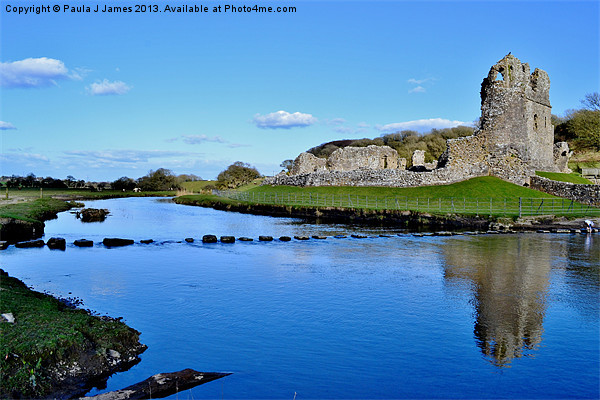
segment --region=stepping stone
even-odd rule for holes
[[[287,236],[282,236],[278,239],[281,241],[286,242],[291,241],[291,237]]]
[[[327,236],[325,236],[313,235],[312,238],[317,239],[324,240],[322,239],[327,239]]]
[[[248,237],[241,237],[237,240],[241,241],[245,241],[248,242],[253,241],[253,239]]]
[[[149,244],[154,242],[153,239],[144,239],[139,241],[141,242],[139,243],[145,244]]]
[[[347,238],[347,236],[345,235],[336,235],[333,237],[338,239],[342,238]]]
[[[29,248],[42,247],[45,245],[44,241],[40,239],[41,240],[34,240],[19,242],[15,244],[15,247],[20,248]]]
[[[351,237],[354,238],[360,239],[367,238],[367,236],[366,235],[356,234],[352,234]]]
[[[452,236],[452,232],[445,231],[441,231],[440,232],[436,232],[435,231],[434,236]]]
[[[185,238],[185,240],[184,238],[185,242],[189,243],[193,243],[194,242],[194,238]]]
[[[15,244],[15,247],[20,248],[31,248],[42,247],[45,245],[44,241],[40,239],[41,240],[31,240],[27,241],[19,242]]]
[[[378,236],[384,238],[388,238],[392,237],[392,235],[382,234],[381,234]]]
[[[309,240],[309,237],[307,236],[294,236],[295,239],[300,240]]]
[[[273,241],[273,237],[271,236],[259,236],[259,241]]]
[[[73,244],[78,247],[91,247],[93,246],[93,242],[92,240],[82,239],[78,239],[80,240],[75,240]]]
[[[422,237],[425,235],[422,233],[416,233],[411,236],[418,237]]]
[[[221,242],[224,243],[234,243],[235,241],[235,237],[233,236],[221,236],[220,239]]]
[[[113,238],[104,238],[103,240],[103,244],[108,247],[115,247],[126,246],[134,244],[134,240],[133,239]]]
[[[0,241],[0,250],[6,250],[4,249],[8,248],[9,244],[7,241]]]
[[[204,235],[202,239],[202,242],[205,243],[216,243],[217,241],[217,237],[214,235]]]
[[[50,249],[66,250],[66,240],[63,238],[53,237],[49,239],[48,240],[46,244]]]

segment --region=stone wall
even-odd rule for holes
[[[406,170],[369,170],[365,169],[361,170],[345,171],[321,171],[313,173],[298,175],[289,175],[281,174],[274,177],[267,177],[262,183],[266,185],[316,186],[375,186],[398,187],[411,187],[433,185],[448,184],[458,182],[467,179],[463,170],[444,168],[440,168],[430,171],[418,172]],[[481,174],[479,175],[469,175],[468,177],[487,175],[488,174]]]
[[[532,176],[530,182],[531,188],[560,197],[571,199],[581,203],[600,207],[600,185],[596,185],[576,184],[572,183],[555,181],[539,176]]]
[[[319,158],[310,153],[303,152],[295,159],[291,171],[292,175],[311,173],[318,171],[322,171],[326,170],[326,160],[322,158]]]
[[[370,145],[366,147],[354,147],[350,146],[338,149],[333,152],[327,160],[326,165],[326,169],[330,171],[350,171],[360,169],[371,169],[375,170],[394,169],[398,169],[398,155],[397,151],[388,146],[382,146]]]

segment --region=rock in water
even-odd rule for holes
[[[15,247],[20,248],[26,248],[43,247],[45,244],[43,240],[31,240],[29,241],[19,242],[15,244]]]
[[[190,369],[186,369],[178,372],[157,374],[143,381],[120,390],[101,394],[94,396],[81,398],[81,400],[110,400],[133,399],[163,398],[211,381],[222,378],[232,374],[228,373],[222,373],[200,372]]]
[[[112,247],[125,246],[134,244],[134,240],[133,239],[113,238],[104,238],[103,240],[103,244],[108,247]]]
[[[80,212],[80,217],[82,222],[100,222],[104,221],[109,213],[109,211],[105,209],[84,208]]]
[[[216,243],[217,241],[217,237],[214,235],[204,235],[202,239],[202,242],[205,243]]]
[[[66,240],[63,238],[53,237],[48,240],[46,244],[50,249],[54,249],[65,250],[66,248]]]
[[[80,240],[75,240],[73,244],[78,247],[91,247],[93,246],[93,242],[92,240],[82,239],[78,239]]]

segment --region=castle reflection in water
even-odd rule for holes
[[[586,280],[591,293],[598,293],[598,268],[588,268],[597,262],[600,250],[597,239],[595,246],[591,237],[579,239],[586,241],[586,251],[582,259],[580,244],[577,257],[570,257],[569,242],[553,240],[547,236],[522,234],[523,235],[504,235],[492,238],[458,241],[451,246],[444,246],[442,251],[445,262],[445,280],[448,286],[458,285],[462,286],[467,285],[472,294],[472,302],[475,310],[474,337],[484,356],[497,367],[507,367],[515,357],[532,356],[542,341],[544,329],[543,325],[547,305],[546,297],[550,282],[551,273],[565,271],[565,284],[569,283],[569,277],[575,274]]]

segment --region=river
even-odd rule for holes
[[[299,220],[238,214],[173,204],[167,199],[134,198],[86,201],[86,207],[105,208],[111,212],[104,223],[82,223],[67,211],[46,224],[45,239],[54,236],[66,237],[68,244],[82,237],[99,242],[90,249],[68,245],[66,251],[11,248],[2,252],[1,267],[37,290],[61,296],[82,298],[85,308],[123,319],[128,325],[142,332],[141,342],[149,346],[138,365],[109,379],[107,388],[93,390],[90,394],[119,389],[158,373],[191,368],[202,371],[233,372],[230,376],[173,396],[179,398],[294,399],[489,398],[599,398],[599,357],[600,235],[523,233],[506,235],[418,237],[393,229],[305,223]],[[329,235],[325,240],[258,242],[258,235]],[[254,242],[201,244],[201,237],[206,234],[254,237]],[[134,246],[106,249],[100,242],[105,237],[123,237],[137,240]],[[365,239],[350,238],[351,233],[367,234]],[[139,244],[146,237],[156,240],[150,245]],[[186,237],[196,238],[194,244],[182,241]],[[334,234],[348,234],[346,238],[334,239]]]

